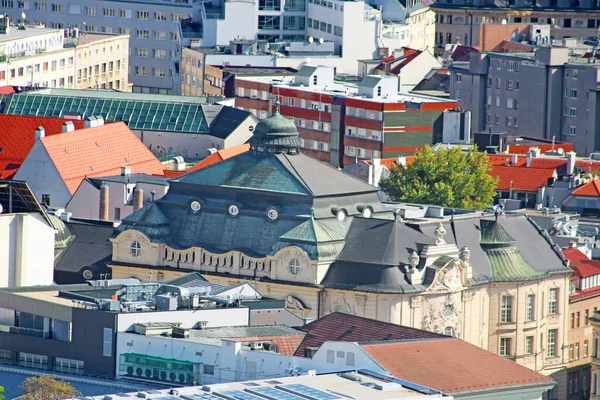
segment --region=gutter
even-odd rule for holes
[[[552,389],[558,383],[553,380],[550,382],[544,383],[538,382],[540,383],[516,384],[515,385],[501,386],[492,388],[476,389],[464,391],[456,392],[443,392],[446,394],[454,396],[456,398],[467,398],[471,395],[476,396],[498,393],[498,397],[504,397],[500,394],[506,395],[505,391],[512,389],[522,390],[525,389],[541,389],[545,391]]]

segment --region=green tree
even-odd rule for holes
[[[380,188],[394,201],[438,205],[446,207],[469,209],[482,209],[492,204],[498,179],[490,174],[492,167],[485,154],[477,152],[476,148],[471,148],[467,153],[463,153],[460,148],[442,150],[435,154],[429,145],[416,152],[414,160],[405,167],[401,165],[392,167],[390,176],[380,181]]]
[[[20,386],[23,393],[21,398],[27,400],[54,400],[74,398],[80,396],[80,393],[68,383],[64,381],[55,379],[53,377],[46,375],[37,377],[35,376],[27,378]]]
[[[5,396],[4,395],[4,387],[2,386],[0,386],[0,400],[4,400]]]

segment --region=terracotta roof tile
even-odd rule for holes
[[[508,153],[513,154],[521,154],[525,155],[531,147],[536,147],[540,149],[541,153],[544,153],[550,151],[554,148],[555,152],[556,151],[561,148],[562,148],[564,152],[568,152],[573,151],[573,144],[569,143],[561,143],[559,144],[555,143],[554,145],[550,144],[540,144],[530,145],[532,144],[524,145],[508,145]]]
[[[11,86],[0,86],[0,94],[4,95],[5,94],[11,94],[15,93],[15,91],[13,87]]]
[[[490,175],[497,176],[499,179],[497,186],[497,190],[509,190],[511,182],[513,183],[513,191],[519,191],[536,192],[539,186],[546,186],[549,179],[555,176],[556,172],[554,169],[513,166],[502,166],[494,165]]]
[[[452,394],[471,391],[529,384],[552,384],[552,379],[497,355],[493,354],[459,339],[447,338],[430,340],[402,341],[372,344],[362,344],[361,347],[389,372],[398,378],[439,390],[446,394]]]
[[[334,312],[297,329],[308,333],[294,354],[297,356],[304,356],[304,349],[308,347],[313,347],[317,348],[327,341],[361,342],[379,340],[415,339],[424,338],[444,338],[445,336],[435,333],[357,316],[338,312]]]
[[[192,167],[184,172],[187,173],[195,171],[204,168],[222,161],[247,151],[251,148],[249,144],[240,145],[220,150],[207,157]]]
[[[570,195],[579,196],[596,197],[600,196],[600,179],[596,179],[581,186],[574,190]]]
[[[569,266],[574,272],[573,276],[579,278],[583,278],[591,276],[600,274],[600,261],[590,259],[583,253],[579,249],[575,248],[568,248],[562,250],[563,254],[570,262]]]
[[[62,132],[62,126],[64,122],[69,121],[73,122],[76,129],[83,128],[84,121],[64,119],[60,118],[0,115],[0,147],[2,150],[0,153],[0,178],[7,179],[13,176],[17,171],[19,167],[25,159],[34,144],[34,132],[40,126],[44,127],[46,136],[51,136]]]
[[[123,121],[97,127],[85,129],[42,138],[42,143],[56,167],[71,194],[73,194],[85,177],[119,175],[121,166],[131,166],[132,173],[141,173],[161,175],[164,173],[164,166],[127,126]]]

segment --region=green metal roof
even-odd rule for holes
[[[159,208],[159,206],[154,201],[125,218],[117,228],[118,233],[130,229],[134,229],[143,233],[151,240],[159,242],[162,239],[168,238],[171,232],[170,227],[170,221]]]
[[[320,222],[313,219],[309,219],[281,236],[280,239],[286,241],[293,241],[313,243],[320,243],[338,241],[343,241],[344,237],[331,229]]]
[[[497,221],[487,220],[481,220],[480,226],[481,230],[481,238],[480,243],[484,245],[487,244],[500,244],[509,245],[517,242],[513,239],[508,233]]]
[[[67,90],[54,90],[48,91],[29,92],[14,94],[5,108],[5,113],[15,115],[53,117],[63,117],[67,114],[77,114],[84,118],[91,116],[101,116],[108,122],[122,121],[126,122],[130,129],[137,130],[141,129],[198,133],[207,132],[209,128],[200,98],[191,98],[174,96],[148,95],[140,95],[125,93]]]
[[[197,184],[215,186],[237,187],[241,188],[309,195],[310,193],[295,176],[290,173],[282,164],[277,157],[256,157],[249,153],[244,153],[218,163],[182,176],[177,181],[184,183]]]

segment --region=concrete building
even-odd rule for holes
[[[451,97],[472,113],[473,132],[485,131],[489,129],[506,131],[510,134],[523,135],[551,140],[553,138],[574,144],[574,150],[579,154],[588,155],[600,147],[600,128],[596,111],[598,100],[598,64],[589,62],[591,58],[571,57],[567,48],[539,47],[534,53],[526,54],[504,53],[472,53],[470,61],[467,65],[454,64],[451,68]]]
[[[408,48],[402,48],[393,51],[390,56],[385,58],[374,68],[367,73],[377,75],[394,76],[398,78],[398,92],[405,93],[411,92],[425,77],[430,70],[441,67],[441,63],[427,50],[421,51]]]
[[[408,14],[407,21],[411,27],[411,47],[419,49],[434,48],[439,52],[443,51],[444,46],[459,41],[465,45],[480,46],[481,31],[488,25],[503,25],[527,23],[534,24],[546,24],[550,26],[550,36],[545,40],[568,38],[596,37],[600,12],[599,3],[595,0],[582,0],[573,2],[569,0],[537,0],[532,2],[525,0],[510,0],[499,2],[491,2],[487,0],[469,0],[437,1],[407,0],[406,9]]]
[[[3,85],[78,89],[103,88],[124,91],[128,91],[128,53],[129,39],[128,35],[97,34],[81,34],[77,31],[58,29],[52,29],[36,26],[14,25],[9,17],[0,20],[0,80]]]
[[[103,377],[115,377],[117,361],[122,349],[117,346],[117,333],[136,330],[136,323],[145,323],[146,329],[155,331],[165,324],[179,327],[183,330],[201,326],[205,328],[249,325],[254,312],[268,308],[281,310],[285,302],[264,298],[249,285],[239,285],[232,287],[210,284],[195,273],[170,282],[143,284],[134,279],[91,281],[87,284],[60,286],[54,285],[12,289],[3,289],[0,293],[0,355],[3,362],[36,369]],[[176,292],[176,296],[169,295]]]
[[[0,181],[0,246],[3,250],[0,255],[0,287],[16,287],[36,285],[47,285],[53,283],[53,263],[55,251],[55,228],[51,219],[36,200],[26,182],[16,181]]]
[[[106,122],[124,122],[154,155],[168,162],[178,156],[188,160],[200,160],[207,156],[209,149],[221,149],[245,143],[251,135],[251,129],[256,125],[257,119],[248,112],[212,103],[223,98],[155,95],[106,91],[71,91],[59,89],[42,89],[14,94],[8,100],[4,113],[14,115],[47,116],[59,116],[78,120],[100,115]]]
[[[367,76],[356,85],[334,83],[333,68],[321,66],[303,66],[293,79],[253,78],[237,79],[236,84],[236,107],[249,111],[260,118],[265,118],[270,113],[274,97],[280,97],[282,115],[292,118],[296,121],[302,144],[302,151],[322,161],[328,162],[333,166],[342,166],[352,162],[357,158],[362,159],[378,158],[382,156],[396,156],[404,147],[432,143],[437,135],[436,131],[441,129],[441,114],[445,109],[454,108],[455,103],[431,97],[398,93],[398,77],[379,75]]]

